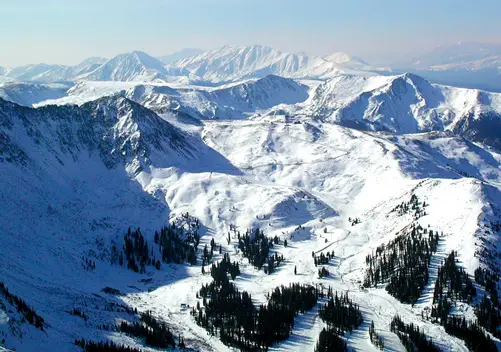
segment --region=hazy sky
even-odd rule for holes
[[[374,63],[395,61],[404,54],[414,54],[428,48],[460,41],[501,42],[501,0],[278,0],[49,0],[0,0],[0,65],[11,66],[33,63],[75,64],[87,57],[94,56],[112,57],[117,54],[133,50],[143,50],[154,56],[164,55],[186,47],[209,49],[228,44],[242,45],[259,44],[268,45],[284,51],[304,51],[312,54],[323,55],[338,51],[345,51]]]

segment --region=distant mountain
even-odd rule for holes
[[[8,69],[3,69],[3,73],[0,74],[19,81],[24,82],[47,83],[66,81],[71,81],[76,76],[93,70],[103,63],[106,59],[95,57],[87,59],[75,66],[40,64],[26,65]]]
[[[400,134],[433,131],[451,131],[467,138],[501,148],[501,140],[497,136],[501,135],[501,94],[471,89],[465,89],[432,84],[422,78],[412,74],[406,74],[397,76],[379,76],[369,77],[343,76],[332,79],[317,87],[304,110],[309,115],[317,116],[350,127],[369,130],[387,131]]]
[[[158,60],[165,64],[170,64],[179,60],[189,57],[201,54],[203,51],[202,49],[192,48],[186,48],[168,55],[157,57]]]
[[[211,82],[220,83],[252,78],[259,78],[269,75],[274,75],[291,78],[327,78],[346,73],[354,73],[352,69],[322,58],[301,53],[284,53],[269,47],[256,45],[252,46],[225,46],[221,48],[204,52],[196,56],[186,58],[166,66],[170,75],[194,75]]]
[[[5,70],[4,75],[19,81],[45,83],[70,80],[72,76],[72,67],[62,65],[40,64],[22,66]]]
[[[338,52],[327,56],[323,57],[323,59],[329,62],[332,62],[336,64],[341,65],[345,67],[356,68],[360,69],[361,68],[370,66],[368,63],[361,59],[343,52]]]
[[[121,54],[107,61],[93,71],[79,77],[79,79],[102,81],[147,81],[162,80],[164,76],[167,72],[162,63],[158,60],[141,51],[132,51],[132,52]]]
[[[49,84],[19,83],[8,83],[0,87],[0,98],[25,106],[30,106],[51,99],[58,99],[66,96],[68,89],[72,86],[57,83]]]
[[[501,56],[501,45],[478,43],[466,43],[460,42],[455,44],[442,46],[436,48],[419,56],[407,62],[399,63],[393,66],[413,67],[418,68],[427,68],[437,66],[454,65],[476,61],[481,61],[492,57]]]
[[[262,110],[266,110],[282,104],[294,104],[305,101],[308,97],[309,88],[290,79],[270,75],[256,81],[252,81],[224,88],[205,90],[207,89],[172,89],[166,86],[156,86],[140,85],[128,90],[126,96],[157,112],[176,110],[184,112],[201,119],[243,119]]]

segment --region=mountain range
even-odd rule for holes
[[[281,52],[264,46],[228,47],[206,51],[192,49],[157,59],[137,50],[108,59],[92,58],[77,66],[37,65],[0,70],[0,220],[2,247],[0,258],[0,351],[89,351],[100,342],[142,351],[166,350],[223,351],[245,350],[310,351],[327,342],[354,350],[496,351],[501,347],[499,289],[501,214],[501,93],[437,84],[413,73],[398,74],[376,68],[360,59],[341,52],[323,57]],[[492,58],[496,51],[489,49],[484,57],[451,53],[448,60],[422,59],[419,68]]]

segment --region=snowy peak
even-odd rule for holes
[[[80,79],[102,81],[153,81],[162,78],[166,71],[162,63],[158,60],[141,51],[132,51],[132,52],[119,55],[109,60],[91,72],[80,77]]]
[[[252,46],[225,46],[221,48],[204,52],[199,55],[183,59],[167,66],[168,71],[173,75],[191,74],[212,82],[220,83],[252,78],[260,78],[271,74],[291,78],[323,78],[332,77],[344,72],[343,67],[335,62],[330,62],[318,57],[300,53],[284,53],[266,46],[256,45]]]

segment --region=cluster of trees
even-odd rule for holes
[[[381,350],[384,350],[384,341],[380,335],[376,332],[374,323],[372,320],[371,325],[369,328],[369,334],[371,342],[378,348]]]
[[[151,253],[152,257],[150,257],[150,248],[147,241],[142,234],[139,228],[133,231],[129,227],[124,237],[123,251],[119,252],[115,245],[113,245],[111,259],[112,263],[115,262],[117,257],[120,266],[127,264],[127,268],[132,271],[144,273],[146,265],[156,265],[157,260],[153,256],[153,250],[151,247]],[[158,260],[158,269],[160,266]]]
[[[210,252],[206,244],[204,247],[202,258],[202,265],[204,266],[210,263],[213,257],[214,250],[216,249],[216,245],[217,246],[215,241],[213,237],[210,243]],[[222,254],[222,248],[220,244],[219,247],[219,254]]]
[[[488,334],[485,334],[482,328],[475,322],[466,321],[465,317],[460,317],[450,316],[443,325],[447,333],[462,339],[465,343],[469,350],[473,351],[492,352],[498,351],[497,347]]]
[[[499,301],[494,301],[492,296],[488,297],[484,295],[482,299],[478,305],[475,309],[475,313],[477,317],[478,323],[488,331],[498,338],[501,338],[501,332],[497,329],[501,324],[501,314],[499,308]]]
[[[476,290],[471,279],[462,267],[457,264],[457,252],[452,251],[439,269],[434,292],[432,314],[444,327],[446,332],[465,341],[466,346],[471,350],[489,352],[498,350],[491,337],[483,331],[482,326],[496,335],[500,319],[499,311],[493,306],[491,306],[491,302],[485,295],[475,310],[478,318],[476,322],[467,321],[464,317],[448,316],[453,302],[460,301],[471,303],[476,295]],[[485,283],[495,280],[497,276],[481,269],[475,271],[475,279],[480,282]],[[492,283],[488,284],[492,287]]]
[[[91,271],[95,270],[96,265],[94,261],[85,256],[82,256],[82,268],[83,266],[84,270]]]
[[[330,273],[329,272],[325,267],[321,267],[318,271],[318,277],[321,278],[328,277]]]
[[[348,221],[352,224],[350,225],[353,226],[357,224],[361,223],[360,217],[359,219],[358,217],[354,218],[349,217]]]
[[[142,350],[133,347],[129,347],[124,345],[116,344],[110,341],[102,342],[87,341],[83,339],[75,339],[74,344],[82,348],[86,352],[142,352]]]
[[[428,280],[428,269],[431,259],[432,254],[436,252],[438,244],[439,238],[438,232],[413,225],[412,230],[407,234],[401,234],[384,246],[384,244],[376,248],[376,252],[366,257],[366,264],[368,267],[364,281],[364,286],[367,287],[375,286],[379,283],[387,283],[386,290],[393,296],[402,302],[414,304],[420,296],[422,291]]]
[[[457,265],[457,252],[452,251],[438,270],[437,281],[436,279],[433,300],[434,303],[446,299],[467,302],[471,302],[474,296],[476,296],[476,290],[471,279],[469,277],[463,268]]]
[[[319,333],[319,338],[315,347],[314,352],[330,352],[334,351],[339,352],[343,352],[348,351],[346,341],[345,343],[344,339],[334,332],[332,329],[325,328]]]
[[[322,253],[317,257],[313,251],[312,254],[314,261],[315,266],[320,265],[324,265],[328,264],[329,260],[333,258],[334,256],[334,251],[330,252],[326,252],[326,254]]]
[[[166,324],[155,319],[149,311],[141,314],[140,321],[132,323],[131,322],[123,321],[117,326],[117,330],[132,336],[145,339],[145,344],[153,347],[164,348],[168,348],[169,346],[176,347],[175,339],[173,334],[169,329]]]
[[[212,265],[210,273],[216,285],[220,285],[224,281],[228,281],[228,273],[233,281],[236,277],[236,276],[240,274],[240,270],[238,262],[231,262],[229,254],[225,253],[222,260],[218,263]]]
[[[315,352],[340,351],[348,351],[346,343],[342,337],[346,331],[351,331],[359,326],[363,321],[361,313],[357,305],[353,304],[347,294],[343,295],[334,294],[330,286],[327,293],[328,302],[319,308],[319,315],[322,320],[326,322],[327,328],[322,329],[315,347]]]
[[[474,273],[475,280],[479,285],[483,286],[490,295],[494,296],[494,300],[498,301],[498,289],[499,275],[489,269],[485,269],[478,267]]]
[[[267,350],[269,346],[278,341],[284,340],[290,336],[296,315],[310,309],[316,304],[318,292],[314,287],[305,285],[293,284],[287,287],[283,286],[275,289],[268,297],[268,303],[255,308],[250,294],[245,291],[241,292],[229,281],[228,274],[236,268],[235,263],[231,264],[229,257],[225,256],[220,264],[214,266],[214,281],[207,285],[203,285],[198,295],[202,300],[203,308],[198,301],[197,307],[192,309],[192,314],[199,325],[203,327],[212,335],[217,335],[224,344],[236,347],[241,350],[247,351],[260,350]]]
[[[85,320],[86,321],[88,320],[88,316],[82,311],[77,308],[73,308],[72,310],[66,312],[71,315],[76,316],[77,316]]]
[[[336,334],[341,335],[348,331],[350,332],[361,324],[363,320],[359,307],[350,300],[347,293],[344,295],[338,295],[337,291],[334,296],[331,290],[328,291],[328,302],[319,308],[319,315],[321,319],[325,321],[329,329],[334,331]]]
[[[270,249],[274,247],[274,243],[279,243],[279,239],[275,235],[274,239],[266,237],[263,231],[258,228],[252,230],[247,230],[244,235],[238,234],[238,246],[244,257],[248,258],[250,263],[258,269],[262,268],[264,264],[267,264],[267,273],[270,274],[274,271],[274,269],[280,265],[284,259],[283,255],[279,255],[276,253],[270,257]],[[285,241],[283,245],[286,245]]]
[[[182,218],[186,221],[180,223],[184,226],[179,225],[179,221],[173,223],[163,227],[160,232],[155,231],[154,238],[154,242],[158,247],[158,251],[154,250],[154,246],[149,245],[139,228],[133,231],[129,228],[124,237],[124,242],[123,247],[120,251],[115,245],[112,248],[111,263],[118,261],[119,265],[127,264],[127,268],[135,272],[144,273],[146,266],[150,265],[159,270],[161,266],[161,261],[165,263],[172,263],[180,264],[186,261],[192,265],[196,265],[197,257],[196,253],[200,240],[198,219],[188,222],[191,218],[188,214],[183,214]],[[212,253],[215,246],[215,242],[211,242],[211,251],[210,258],[212,257]],[[208,258],[208,253],[204,253],[204,260]],[[156,258],[155,253],[157,253],[161,260]]]
[[[428,205],[425,201],[421,203],[416,195],[412,193],[410,200],[407,202],[403,202],[395,207],[391,212],[397,212],[398,216],[401,216],[408,213],[412,212],[415,220],[427,214],[424,208]]]
[[[423,332],[416,326],[413,323],[409,324],[405,324],[399,316],[395,316],[392,320],[390,324],[390,330],[398,336],[402,343],[405,347],[407,351],[419,351],[440,352],[440,349],[434,345],[431,339],[429,340]]]
[[[19,297],[11,293],[8,289],[3,282],[0,282],[0,293],[4,296],[8,303],[14,306],[20,314],[22,314],[25,319],[32,325],[41,330],[44,331],[45,322],[43,318],[35,312],[33,308],[29,306],[26,302]]]
[[[198,231],[199,227],[198,222],[196,222],[196,227],[187,230],[183,227],[177,226],[174,222],[172,224],[163,227],[160,231],[160,233],[156,232],[154,238],[155,242],[159,247],[163,262],[180,264],[186,261],[192,265],[196,265],[196,253],[200,240],[200,236]]]
[[[497,329],[501,324],[501,315],[500,311],[501,307],[498,295],[498,287],[499,275],[487,269],[483,269],[479,267],[475,271],[475,281],[481,286],[485,287],[485,291],[489,293],[489,295],[485,294],[480,302],[475,309],[475,313],[477,317],[479,325],[480,325],[497,337],[501,339],[501,332]]]

